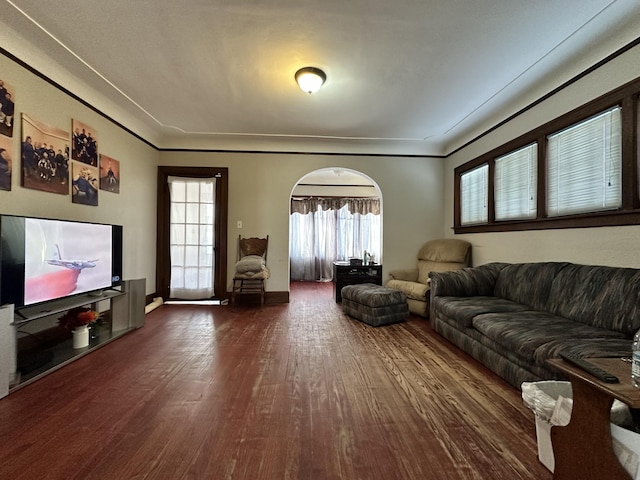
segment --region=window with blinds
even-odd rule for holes
[[[495,208],[495,220],[531,219],[536,217],[537,211],[537,144],[532,144],[495,159],[495,176],[494,180]]]
[[[640,225],[640,159],[639,155],[640,77],[635,80],[601,96],[454,168],[454,233],[473,233],[632,225]],[[483,189],[488,180],[489,193],[485,196]],[[486,171],[477,171],[481,165]]]
[[[488,178],[489,166],[485,164],[463,174],[460,179],[461,195],[461,224],[466,225],[484,223],[488,222]]]
[[[550,217],[564,215],[615,209],[620,208],[622,200],[621,107],[615,107],[602,113],[547,137],[547,213]]]

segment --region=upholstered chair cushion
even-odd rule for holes
[[[468,257],[471,246],[467,241],[456,239],[438,239],[427,242],[423,245],[419,251],[417,256],[418,260],[424,260],[436,262],[468,263]]]
[[[430,272],[441,272],[458,270],[463,268],[467,266],[464,262],[459,263],[451,262],[437,262],[421,260],[418,263],[418,276],[417,281],[422,284],[428,284],[429,280],[428,276]]]

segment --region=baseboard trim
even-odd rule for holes
[[[265,304],[285,304],[290,302],[289,293],[288,291],[266,291],[265,294]],[[248,297],[244,300],[247,302],[251,301],[253,303],[254,299],[259,304],[259,296],[257,295],[246,294],[241,297]],[[152,302],[155,297],[160,296],[156,293],[146,295],[146,303],[147,305]],[[231,292],[226,292],[226,297],[230,302],[231,296]]]
[[[265,291],[265,304],[269,305],[278,304],[284,304],[289,303],[289,291]],[[260,294],[246,293],[237,296],[236,301],[240,304],[260,304]],[[227,292],[227,297],[231,303],[232,292]]]

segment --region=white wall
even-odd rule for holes
[[[456,236],[472,242],[474,264],[478,265],[493,261],[518,262],[559,260],[580,263],[633,267],[640,268],[640,226],[626,226],[517,232],[468,234]],[[447,159],[444,180],[444,232],[452,237],[454,168],[591,100],[640,76],[640,45],[615,59],[559,93]]]
[[[156,189],[156,167],[158,152],[95,112],[4,56],[0,55],[0,78],[16,88],[16,111],[14,133],[11,141],[13,170],[11,191],[0,191],[0,213],[51,218],[119,224],[124,226],[124,256],[123,275],[125,279],[146,278],[148,294],[155,290]],[[45,123],[71,132],[71,122],[74,118],[93,127],[98,132],[99,152],[120,161],[121,185],[119,194],[103,191],[99,191],[99,207],[72,204],[71,195],[60,195],[20,187],[20,143],[21,139],[20,112]]]
[[[372,178],[381,189],[383,214],[383,251],[382,258],[384,279],[391,269],[415,267],[417,250],[425,241],[442,236],[443,211],[442,206],[443,192],[442,188],[443,160],[439,159],[388,157],[364,157],[342,156],[180,152],[160,152],[160,165],[216,166],[229,168],[229,215],[228,228],[229,248],[227,261],[230,267],[235,263],[236,253],[235,240],[239,234],[246,236],[269,236],[270,241],[268,257],[271,276],[267,284],[268,291],[289,291],[289,203],[292,189],[304,175],[319,168],[340,167],[359,171]],[[236,229],[237,220],[243,220],[243,230]],[[228,289],[233,271],[229,268]]]

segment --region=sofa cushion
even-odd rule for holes
[[[431,283],[432,294],[436,296],[458,296],[462,297],[483,296],[494,296],[495,284],[499,275],[499,271],[510,264],[493,262],[476,267],[470,267],[451,272],[440,272],[442,273],[431,272],[429,276]]]
[[[425,302],[427,301],[427,297],[429,293],[429,285],[410,281],[392,279],[387,282],[386,287],[403,292],[407,298],[418,300]]]
[[[640,328],[640,269],[635,269],[571,264],[562,269],[557,275],[553,283],[548,302],[548,311],[569,319],[597,327],[606,328],[618,331],[630,336]]]
[[[554,279],[562,269],[570,264],[564,262],[545,262],[537,263],[511,264],[501,270],[496,281],[494,292],[496,296],[529,306],[533,310],[547,311],[547,303]]]
[[[600,339],[615,338],[623,340],[626,338],[621,333],[606,329],[598,328],[569,320],[544,312],[528,310],[519,312],[515,315],[509,313],[491,313],[479,315],[474,318],[472,324],[479,331],[505,349],[515,352],[520,356],[533,362],[536,350],[546,343],[560,339],[587,339],[596,338]]]
[[[492,312],[518,312],[526,310],[528,307],[503,299],[495,297],[482,296],[468,297],[446,297],[438,296],[432,299],[432,308],[436,309],[439,313],[456,321],[462,327],[466,328],[471,327],[475,316]]]

